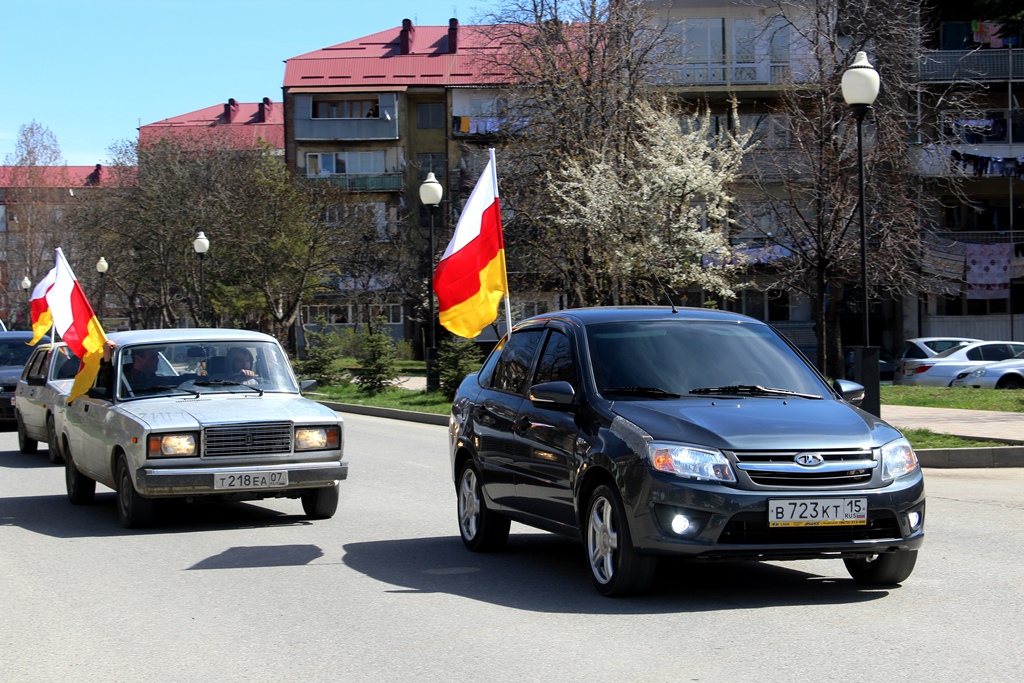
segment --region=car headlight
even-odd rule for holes
[[[986,373],[986,368],[982,367],[982,368],[977,369],[970,373],[970,377],[978,378],[983,377]]]
[[[881,449],[882,461],[882,481],[890,481],[918,470],[919,464],[915,453],[909,442],[904,437],[885,444]]]
[[[331,450],[340,448],[340,426],[334,425],[332,426],[298,427],[295,431],[295,451],[318,450]]]
[[[148,439],[148,457],[184,457],[197,455],[197,447],[198,439],[196,433],[187,433],[183,434],[158,434],[150,435]]]
[[[654,469],[679,476],[701,480],[725,482],[735,482],[736,478],[729,462],[722,453],[716,450],[698,448],[685,445],[652,441],[647,443],[647,452],[648,458]]]

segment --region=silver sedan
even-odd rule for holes
[[[329,518],[337,511],[340,481],[347,477],[348,464],[343,461],[343,424],[336,412],[303,397],[281,345],[271,336],[248,331],[203,329],[134,331],[110,334],[115,345],[112,362],[103,366],[92,390],[67,404],[61,440],[65,460],[67,493],[72,504],[91,503],[97,481],[116,490],[119,518],[124,527],[148,526],[154,519],[154,501],[159,498],[184,498],[192,500],[248,500],[281,497],[301,499],[303,510],[309,518]],[[316,388],[312,381],[304,389]]]

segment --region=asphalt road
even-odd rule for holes
[[[588,681],[860,681],[864,680],[1005,681],[1021,679],[1024,606],[1020,561],[1024,554],[1024,469],[928,470],[927,538],[914,575],[899,589],[863,589],[851,583],[840,560],[770,564],[661,565],[653,593],[636,599],[601,599],[590,585],[579,544],[514,525],[509,551],[494,555],[469,554],[458,539],[444,428],[346,414],[346,452],[351,468],[336,518],[307,522],[297,501],[170,507],[157,528],[135,533],[119,527],[112,492],[100,486],[94,506],[72,508],[64,496],[63,469],[17,452],[14,432],[0,433],[0,682],[284,681]]]

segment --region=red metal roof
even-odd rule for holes
[[[123,171],[129,167],[106,168],[98,164],[93,166],[0,166],[0,187],[19,187],[23,188],[40,187],[69,188],[91,186],[102,186],[104,179],[109,179],[111,173]]]
[[[284,88],[302,87],[349,88],[390,85],[436,85],[440,86],[501,84],[508,81],[508,73],[497,66],[493,58],[502,50],[501,43],[494,36],[494,26],[458,26],[457,49],[455,53],[448,53],[449,26],[414,26],[410,54],[401,54],[401,25],[391,29],[294,57],[286,61]]]
[[[192,141],[214,140],[221,141],[236,149],[251,149],[261,139],[269,143],[276,149],[284,149],[283,105],[265,98],[263,103],[243,103],[230,100],[228,104],[216,105],[185,114],[144,125],[139,128],[139,141],[141,145],[152,144],[164,138]],[[227,110],[235,104],[234,121],[229,121]],[[265,121],[261,117],[261,109],[264,113]]]

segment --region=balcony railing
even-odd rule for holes
[[[726,55],[688,56],[683,64],[665,67],[662,79],[665,84],[702,86],[715,85],[725,86],[762,85],[780,86],[790,83],[807,81],[815,71],[811,57],[782,57],[763,54],[749,55]]]
[[[397,116],[392,117],[387,118],[352,118],[344,119],[296,118],[294,123],[296,140],[390,140],[399,138],[399,129]]]
[[[971,80],[978,81],[1001,81],[1024,80],[1024,49],[991,49],[993,50],[930,51],[923,55],[920,64],[920,78],[925,81],[938,82],[950,82]]]
[[[404,173],[382,173],[380,174],[358,174],[308,175],[308,178],[336,185],[349,191],[366,192],[383,192],[400,191],[403,186]]]

